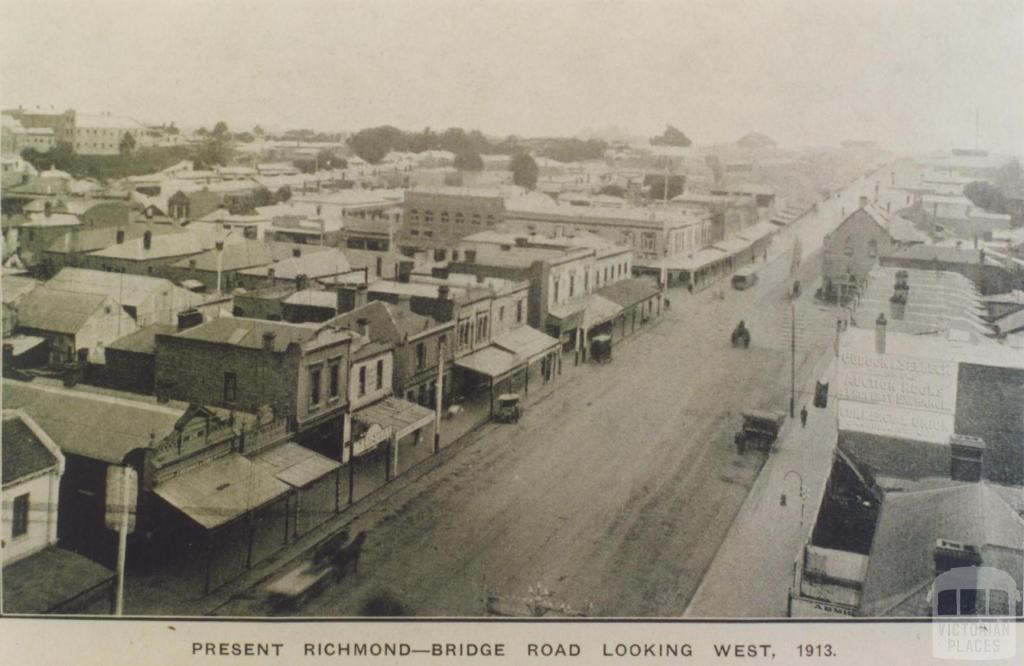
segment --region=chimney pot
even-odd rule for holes
[[[292,249],[292,257],[297,258],[301,257],[301,248],[296,247]]]
[[[116,232],[116,244],[123,244],[125,239],[125,231],[122,229],[118,229]]]
[[[887,321],[884,313],[880,313],[876,321],[876,330],[875,341],[876,353],[880,354],[884,354],[886,350],[886,337]]]
[[[148,230],[143,233],[143,247],[145,251],[151,249],[152,241],[152,232]]]
[[[215,247],[217,251],[222,251],[224,248],[224,241],[222,240],[217,240],[215,243]]]
[[[273,351],[274,344],[276,336],[275,332],[269,331],[264,332],[262,337],[263,349],[266,351]]]

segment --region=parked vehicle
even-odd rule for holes
[[[732,333],[731,338],[731,343],[733,347],[741,347],[745,349],[749,347],[751,339],[750,331],[745,327],[745,323],[741,320]]]
[[[499,395],[497,399],[497,404],[494,416],[494,420],[498,422],[509,423],[518,422],[521,415],[521,404],[520,395],[513,393]]]
[[[741,431],[734,438],[738,453],[743,453],[749,448],[769,452],[777,438],[786,417],[783,413],[752,410],[742,413],[743,423]]]
[[[612,340],[610,335],[603,334],[591,337],[591,355],[594,361],[601,363],[607,363],[612,361]]]
[[[757,283],[758,279],[757,269],[753,266],[744,266],[737,270],[734,274],[731,280],[732,287],[738,290],[744,290],[752,286]]]

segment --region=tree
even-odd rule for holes
[[[517,185],[529,189],[533,189],[536,185],[539,174],[539,169],[533,158],[527,152],[518,152],[512,157],[510,168],[513,174],[513,182]]]
[[[691,140],[681,131],[672,125],[667,125],[665,131],[660,135],[650,139],[650,144],[657,146],[668,146],[687,147],[692,144]]]
[[[252,133],[243,131],[234,135],[234,140],[244,143],[250,143],[254,141],[255,137]]]
[[[119,144],[119,153],[123,156],[130,155],[136,146],[136,142],[134,137],[130,132],[125,132],[122,137]]]
[[[608,147],[606,142],[595,139],[585,141],[575,138],[563,139],[551,139],[541,151],[541,155],[562,162],[575,162],[602,158]]]
[[[626,196],[627,192],[626,188],[615,184],[604,185],[599,191],[599,194],[623,198]]]
[[[483,171],[484,167],[483,161],[479,153],[468,150],[455,155],[454,162],[454,168],[464,171]]]
[[[377,164],[392,150],[402,150],[407,142],[403,132],[392,126],[380,126],[361,130],[348,138],[347,143],[357,155],[368,163]]]
[[[989,212],[996,213],[1005,213],[1007,208],[1005,198],[1002,192],[994,185],[986,181],[974,181],[966,185],[963,192],[965,197],[969,199],[977,206]]]
[[[261,125],[256,124],[253,128],[251,132],[255,137],[262,138],[265,136],[265,132]]]
[[[291,199],[292,195],[292,191],[289,185],[284,185],[279,188],[276,193],[276,197],[278,202],[286,202]]]
[[[224,121],[218,121],[213,128],[212,135],[219,138],[227,138],[228,132],[228,127]]]

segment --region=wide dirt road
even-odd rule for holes
[[[548,601],[598,616],[681,616],[763,463],[760,454],[737,455],[732,439],[744,407],[785,409],[788,405],[788,354],[756,344],[746,351],[732,349],[727,338],[736,321],[760,309],[759,322],[785,314],[784,271],[775,265],[758,287],[742,294],[724,286],[724,302],[709,292],[693,297],[670,293],[674,305],[656,324],[616,349],[612,365],[567,367],[558,390],[530,409],[518,425],[487,426],[456,458],[382,502],[358,521],[371,530],[357,575],[334,585],[299,611],[301,615],[354,616],[367,597],[387,590],[416,615],[477,616],[485,614],[487,596],[526,597],[538,586],[551,592]]]

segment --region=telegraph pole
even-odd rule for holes
[[[797,403],[797,301],[794,301],[790,303],[791,310],[790,327],[790,419],[794,416]]]

